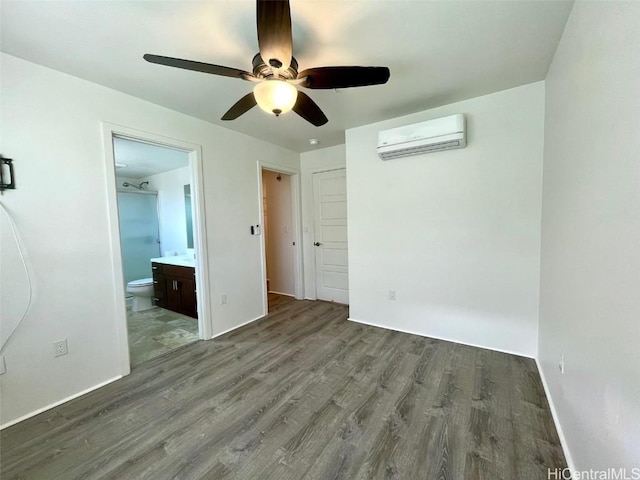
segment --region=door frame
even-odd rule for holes
[[[259,211],[260,225],[264,226],[264,212],[262,178],[262,171],[266,170],[291,176],[292,233],[295,244],[294,253],[294,297],[298,300],[303,299],[303,279],[302,248],[301,189],[301,173],[299,169],[285,167],[260,160],[258,160],[257,165],[258,187]],[[268,294],[266,282],[267,278],[266,261],[266,237],[262,228],[261,237],[261,264],[263,305],[264,315],[268,315]]]
[[[212,322],[209,290],[208,257],[206,238],[206,221],[204,201],[204,191],[202,149],[200,145],[108,122],[101,122],[107,189],[107,204],[111,252],[113,295],[117,316],[115,323],[118,341],[120,370],[122,375],[127,375],[131,372],[128,340],[126,306],[126,295],[123,279],[122,259],[119,226],[113,138],[117,137],[177,149],[188,153],[192,184],[193,225],[196,272],[196,281],[198,309],[198,322],[199,338],[204,339],[212,338]]]

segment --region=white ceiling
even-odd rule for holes
[[[139,179],[160,173],[188,166],[189,164],[189,154],[183,151],[161,146],[116,137],[113,140],[117,176],[136,179]]]
[[[257,51],[255,24],[255,4],[254,0],[214,1],[30,1],[2,0],[0,48],[6,53],[76,76],[300,152],[343,143],[345,129],[418,111],[544,79],[573,3],[566,1],[499,1],[353,0],[331,1],[291,0],[294,52],[301,69],[317,66],[340,65],[389,66],[392,75],[387,85],[332,91],[306,90],[330,119],[327,125],[315,128],[293,113],[276,118],[255,108],[237,120],[223,123],[220,118],[235,101],[250,91],[253,85],[239,80],[149,64],[141,58],[146,52],[251,70],[251,59]],[[317,146],[308,145],[310,137],[321,140]]]

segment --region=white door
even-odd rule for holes
[[[316,260],[316,295],[318,299],[348,304],[348,260],[346,184],[346,169],[332,171],[313,174],[314,205],[315,211],[315,237],[314,244]]]

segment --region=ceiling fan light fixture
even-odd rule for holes
[[[254,97],[259,107],[263,110],[271,114],[278,116],[291,110],[295,104],[297,99],[298,91],[295,86],[288,83],[282,80],[276,79],[259,82],[254,88]]]
[[[234,68],[196,61],[144,53],[143,59],[150,63],[220,76],[240,79],[245,81],[256,82],[253,90],[242,97],[220,118],[224,121],[234,120],[258,105],[266,112],[278,116],[291,110],[314,126],[319,127],[327,123],[328,119],[317,104],[302,90],[298,91],[298,86],[308,89],[340,89],[385,84],[389,79],[391,71],[386,67],[352,66],[332,66],[308,68],[299,73],[297,60],[293,56],[290,0],[256,0],[257,33],[259,50],[252,60],[253,72],[249,72]]]

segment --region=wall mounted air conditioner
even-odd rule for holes
[[[379,132],[377,151],[379,157],[383,160],[439,151],[461,148],[466,147],[465,115],[457,114],[446,117]]]

